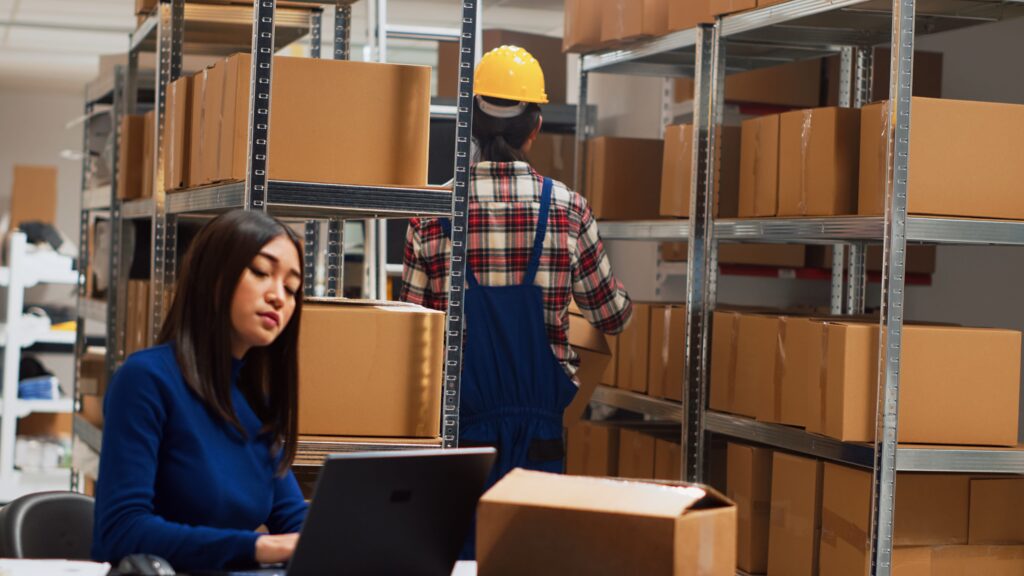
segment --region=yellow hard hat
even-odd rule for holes
[[[474,90],[477,95],[517,101],[543,104],[549,101],[545,89],[544,75],[540,65],[530,53],[522,48],[510,45],[503,45],[488,52],[482,57],[476,69]]]

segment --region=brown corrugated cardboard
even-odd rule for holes
[[[584,195],[589,202],[595,218],[602,220],[638,220],[659,218],[663,145],[661,140],[609,137],[602,136],[589,140],[586,144],[586,164],[587,174]]]
[[[619,435],[618,476],[624,478],[647,479],[653,479],[655,471],[655,449],[656,437],[640,429],[632,428],[621,428]]]
[[[973,479],[970,485],[970,515],[969,544],[1024,544],[1024,523],[1021,518],[1024,507],[1024,478],[1004,478],[1002,479]]]
[[[1018,331],[913,325],[903,329],[899,422],[899,437],[902,442],[917,443],[1016,446],[1020,384],[1021,335]],[[844,441],[871,442],[875,437],[875,400],[877,393],[878,325],[829,323],[827,333],[827,377],[824,407],[825,434]],[[812,400],[812,413],[817,409]]]
[[[545,90],[551,103],[566,103],[566,84],[567,78],[566,59],[562,50],[563,38],[499,29],[487,29],[482,32],[482,49],[486,52],[503,45],[514,45],[526,49],[540,64],[544,74]],[[438,64],[436,68],[437,88],[437,96],[444,98],[457,98],[459,44],[455,42],[439,42],[438,47]]]
[[[570,189],[574,189],[575,176],[574,171],[575,147],[576,143],[574,135],[546,133],[541,132],[533,143],[528,155],[532,167],[541,175],[563,183]]]
[[[135,0],[135,15],[147,15],[151,13],[156,7],[158,3],[158,0]]]
[[[562,48],[563,52],[586,52],[598,47],[601,43],[602,14],[603,2],[595,0],[565,0],[564,34]]]
[[[932,576],[932,548],[928,547],[894,547],[892,555],[892,574],[895,576]]]
[[[604,422],[580,421],[567,429],[567,446],[566,473],[572,475],[602,476],[616,476],[618,472],[618,459],[620,435],[620,428]]]
[[[118,181],[117,185],[118,198],[127,200],[141,198],[143,193],[143,183],[145,171],[145,157],[146,147],[144,143],[145,135],[145,121],[142,115],[123,115],[121,119],[121,132],[119,143]]]
[[[782,107],[805,108],[819,106],[821,96],[822,64],[820,59],[808,59],[776,66],[728,75],[725,80],[725,97],[728,102],[735,102],[759,104]],[[693,79],[679,79],[675,86],[675,100],[680,101],[693,100]]]
[[[149,282],[145,280],[128,280],[126,308],[127,312],[125,331],[125,352],[126,356],[147,347],[150,339],[150,328],[151,324],[149,298]]]
[[[767,573],[789,576],[818,576],[819,543],[821,531],[822,481],[822,462],[778,452],[773,453],[770,510],[770,526]],[[822,571],[823,576],[829,573]]]
[[[908,245],[906,251],[905,272],[911,274],[934,274],[936,270],[937,256],[937,247],[933,245]],[[807,266],[820,268],[831,269],[833,262],[833,248],[829,246],[807,246]],[[865,255],[865,269],[869,272],[882,272],[882,245],[868,245]]]
[[[569,343],[580,357],[580,365],[575,375],[575,380],[579,385],[579,389],[571,404],[565,409],[563,417],[563,424],[567,427],[581,418],[585,411],[591,397],[606,367],[611,362],[611,351],[608,345],[605,335],[595,328],[582,316],[570,312],[568,333]]]
[[[106,390],[107,381],[105,349],[99,348],[88,348],[80,359],[78,385],[78,392],[87,395],[103,395]]]
[[[657,305],[650,308],[650,336],[648,374],[648,396],[682,401],[684,374],[684,356],[686,321],[686,305]]]
[[[601,376],[600,383],[607,386],[618,387],[618,362],[619,354],[618,335],[608,335],[606,336],[611,354],[611,359]]]
[[[762,266],[786,268],[803,268],[806,264],[807,247],[802,245],[758,244],[740,244],[720,243],[718,249],[718,264],[725,264],[749,266]],[[662,243],[660,250],[662,259],[669,262],[687,261],[687,243]]]
[[[307,301],[303,314],[300,336],[299,362],[303,366],[300,382],[298,430],[299,434],[396,437],[433,437],[439,435],[443,352],[444,314],[414,305],[365,301]],[[394,362],[396,355],[409,361]]]
[[[780,115],[769,115],[744,121],[741,126],[741,144],[738,201],[738,217],[768,217],[777,215],[779,198],[779,157]]]
[[[913,96],[936,98],[942,98],[943,54],[938,52],[914,51]],[[873,51],[872,80],[872,90],[869,102],[875,102],[888,99],[889,95],[891,49],[887,46],[876,46]],[[840,56],[833,56],[826,59],[826,66],[825,70],[828,96],[825,105],[837,106],[840,86]]]
[[[751,9],[757,7],[757,0],[710,0],[710,7],[712,15],[719,16]]]
[[[70,438],[72,434],[73,420],[73,414],[32,413],[17,420],[17,436],[58,437]]]
[[[641,393],[646,393],[648,384],[648,372],[651,314],[651,304],[634,303],[632,318],[629,324],[618,336],[618,344],[617,387]]]
[[[785,113],[781,115],[779,138],[779,183],[778,216],[826,216],[855,214],[857,210],[857,180],[859,171],[860,110],[841,108],[818,108]]]
[[[143,131],[142,136],[143,160],[141,180],[142,184],[141,191],[141,198],[151,198],[153,194],[154,177],[155,173],[154,168],[155,154],[154,150],[155,140],[155,111],[150,111],[143,115]]]
[[[689,218],[692,169],[692,152],[693,136],[692,125],[673,125],[666,128],[665,133],[661,186],[660,216]],[[738,127],[722,127],[718,141],[721,145],[719,174],[720,178],[716,181],[715,214],[720,217],[735,217],[737,213],[739,188],[739,154],[740,132]]]
[[[976,575],[993,576],[1019,576],[1024,573],[1024,546],[975,546],[958,546],[940,547],[932,549],[932,571],[930,576],[972,576]]]
[[[56,219],[57,185],[57,167],[42,165],[21,165],[15,164],[13,168],[13,179],[10,204],[11,229],[16,229],[22,222],[39,221],[54,224]]]
[[[802,427],[809,427],[809,406],[813,389],[820,387],[822,370],[821,368],[823,323],[806,318],[785,317],[780,325],[780,329],[785,331],[782,341],[782,372],[779,390],[781,397],[781,408],[778,423]]]
[[[726,496],[736,504],[738,523],[738,556],[737,567],[749,574],[764,574],[768,566],[769,526],[771,497],[772,467],[772,450],[733,443],[729,443],[727,449],[727,481]]]
[[[171,191],[188,186],[188,169],[191,116],[192,84],[192,77],[184,76],[168,85],[164,132],[164,151],[165,155],[164,174],[164,183],[165,191]]]
[[[277,57],[274,62],[273,105],[271,110],[268,177],[275,179],[362,185],[420,186],[426,185],[429,126],[430,67],[320,59]],[[212,141],[220,142],[215,152],[204,151],[203,171],[207,172],[206,161],[216,161],[216,168],[205,181],[244,180],[247,156],[250,55],[237,54],[211,68],[207,81],[207,103],[219,101],[222,120],[216,131],[216,138],[204,139],[204,145]],[[352,85],[375,86],[373,91],[350,90]],[[223,88],[219,88],[219,74],[225,77]],[[209,129],[210,113],[208,109],[205,130]]]
[[[709,407],[713,410],[724,412],[733,412],[736,399],[736,375],[739,314],[734,312],[722,311],[715,311],[713,316],[711,365]]]
[[[604,3],[602,13],[601,39],[602,43],[613,43],[617,41],[628,40],[644,37],[664,35],[668,30],[668,10],[669,0],[597,0]]]
[[[1020,183],[1024,176],[1024,147],[1019,146],[1019,135],[1024,129],[1024,106],[1017,105],[922,98],[912,98],[913,134],[910,144],[907,212],[911,214],[987,218],[1024,219],[1024,197],[1020,193]],[[862,122],[859,214],[882,215],[884,206],[886,153],[884,121],[888,103],[863,107]]]
[[[713,24],[716,20],[711,10],[710,0],[669,0],[668,13],[668,29],[672,31],[683,30],[693,28],[700,24]]]
[[[192,187],[202,185],[204,173],[203,162],[206,142],[205,127],[207,81],[209,76],[209,69],[204,69],[193,76],[190,103],[189,140],[188,144],[189,158],[188,162],[189,168],[187,175],[187,186]]]
[[[577,574],[596,576],[620,574],[730,576],[736,573],[736,509],[728,500],[708,488],[679,485],[675,487],[644,482],[575,477],[514,469],[480,499],[477,520],[477,557],[480,576],[528,574],[538,576]]]
[[[104,424],[103,405],[103,398],[99,396],[91,396],[87,395],[82,397],[80,415],[88,422],[97,428],[102,429]]]
[[[756,418],[762,421],[771,422],[775,413],[781,410],[781,397],[775,392],[775,383],[780,371],[776,364],[778,357],[779,335],[779,317],[742,314],[739,320],[738,329],[735,376],[735,399],[731,408],[734,413]]]
[[[654,479],[663,480],[677,481],[681,480],[682,460],[682,453],[681,444],[679,438],[672,439],[665,437],[658,437],[655,442],[655,468]]]
[[[896,504],[894,534],[894,546],[931,546],[963,544],[967,541],[969,477],[937,474],[898,474],[896,481]],[[872,471],[846,467],[825,462],[820,559],[821,574],[841,576],[864,576],[868,564],[867,533],[870,516]]]

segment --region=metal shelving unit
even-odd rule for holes
[[[471,121],[472,68],[477,50],[479,1],[463,0],[460,25],[445,34],[460,44],[459,99],[452,108],[456,121],[455,178],[451,188],[393,188],[268,180],[266,173],[271,100],[270,93],[274,51],[308,34],[311,38],[311,57],[320,57],[322,14],[327,4],[335,11],[334,58],[348,59],[352,0],[302,0],[309,6],[278,8],[276,0],[263,0],[251,6],[163,0],[132,36],[127,67],[117,69],[113,82],[93,82],[86,90],[85,123],[96,105],[111,104],[114,128],[123,114],[136,112],[139,98],[152,94],[155,113],[153,198],[121,202],[116,195],[117,145],[113,163],[114,182],[94,187],[83,170],[81,235],[82,263],[79,273],[79,327],[75,357],[85,352],[84,319],[101,319],[107,324],[108,376],[123,359],[126,285],[130,254],[125,254],[126,227],[138,220],[150,221],[150,301],[154,339],[163,318],[164,293],[174,284],[177,261],[177,226],[180,219],[205,217],[231,209],[263,210],[290,220],[306,220],[307,295],[316,277],[316,255],[320,249],[319,221],[327,220],[327,297],[340,296],[341,258],[343,248],[342,223],[345,218],[393,218],[417,216],[452,217],[455,249],[452,255],[440,439],[422,441],[302,438],[296,465],[319,465],[327,452],[457,446],[463,322],[462,315]],[[249,97],[249,150],[246,180],[166,194],[163,182],[163,134],[166,87],[181,75],[184,52],[225,55],[249,50],[254,65]],[[110,287],[106,303],[87,298],[85,272],[88,268],[88,227],[99,213],[110,219],[113,232]],[[103,432],[76,414],[73,435],[84,446],[75,454],[99,454]],[[137,59],[141,51],[157,52],[156,70],[140,75]],[[88,457],[82,466],[94,467],[94,460]],[[141,86],[148,80],[151,90]]]
[[[873,575],[890,575],[896,471],[998,473],[1024,474],[1024,449],[1002,449],[898,445],[896,432],[904,300],[906,245],[912,243],[971,245],[1024,245],[1024,222],[907,216],[913,56],[915,36],[1024,16],[1024,4],[1006,0],[791,0],[777,5],[720,17],[716,23],[581,57],[576,183],[582,183],[582,146],[594,132],[586,108],[589,74],[603,73],[695,78],[693,167],[689,221],[602,222],[604,239],[688,241],[684,403],[653,399],[620,390],[598,387],[594,400],[682,424],[683,474],[687,480],[700,481],[704,472],[705,435],[710,432],[874,470],[869,549]],[[707,410],[709,321],[717,299],[717,247],[719,242],[835,244],[832,286],[832,312],[863,312],[865,290],[864,254],[867,243],[884,245],[881,327],[888,345],[881,349],[876,442],[872,444],[843,443],[800,430]],[[890,96],[893,108],[888,121],[886,216],[788,219],[714,219],[709,208],[715,187],[716,127],[722,124],[725,76],[729,73],[839,53],[841,65],[840,106],[859,107],[870,97],[871,47],[882,42],[891,45]],[[662,105],[663,124],[671,121],[670,105]],[[672,90],[666,83],[665,99],[671,103]]]

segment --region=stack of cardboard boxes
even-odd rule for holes
[[[850,467],[741,444],[728,445],[727,496],[736,503],[738,514],[738,568],[752,574],[811,576],[837,575],[863,576],[869,567],[868,539],[872,493],[872,471]],[[957,574],[1024,574],[1024,537],[1018,515],[1024,500],[1024,479],[971,477],[966,475],[901,473],[897,475],[893,567],[895,576],[943,576]]]

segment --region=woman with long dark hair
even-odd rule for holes
[[[302,245],[295,233],[282,223],[261,212],[231,211],[212,220],[197,235],[185,256],[174,299],[156,346],[131,355],[114,375],[104,399],[105,423],[96,498],[93,558],[113,562],[136,552],[162,556],[179,570],[241,567],[286,561],[292,555],[307,508],[290,467],[296,453],[298,368],[297,353],[302,300]],[[257,532],[264,525],[270,534]]]

